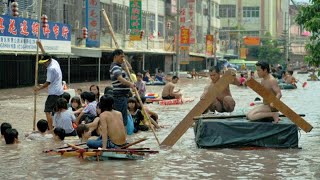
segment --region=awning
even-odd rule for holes
[[[71,53],[72,51],[73,55],[83,57],[94,57],[98,58],[102,57],[102,50],[99,48],[92,48],[78,47],[72,46],[71,49]]]

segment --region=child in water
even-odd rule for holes
[[[72,124],[76,119],[75,115],[71,112],[67,110],[67,101],[63,98],[59,98],[56,103],[55,112],[56,112],[53,118],[53,123],[55,128],[61,128],[65,130],[65,136],[76,136],[76,132]]]
[[[74,96],[71,100],[71,106],[72,110],[76,117],[81,113],[83,109],[82,106],[81,100],[80,97],[75,96],[75,98]]]
[[[150,129],[145,125],[143,125],[144,117],[140,109],[138,109],[137,100],[133,97],[132,97],[128,99],[128,109],[133,119],[134,123],[134,133],[136,133],[140,130],[143,131],[147,131]]]

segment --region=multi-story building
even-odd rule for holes
[[[212,34],[220,29],[219,8],[220,0],[180,0],[180,2],[176,0],[142,0],[142,29],[143,33],[141,41],[130,41],[130,15],[129,0],[90,0],[91,3],[99,2],[100,9],[105,9],[115,33],[118,45],[126,52],[135,72],[141,72],[148,69],[152,74],[157,69],[161,69],[166,72],[175,71],[177,63],[175,59],[176,49],[176,40],[179,35],[177,29],[177,20],[181,21],[179,23],[180,27],[185,26],[189,27],[192,31],[190,45],[190,63],[181,65],[181,70],[190,70],[194,68],[201,70],[207,68],[209,57],[205,55],[206,41],[205,39],[207,34]],[[97,22],[101,27],[96,31],[99,34],[100,46],[96,47],[85,47],[86,39],[84,39],[81,29],[86,26],[87,15],[86,10],[86,6],[87,0],[42,0],[42,14],[46,14],[49,21],[63,23],[71,25],[71,54],[58,54],[56,55],[62,68],[63,74],[63,79],[72,82],[92,81],[109,79],[109,75],[108,68],[112,60],[110,57],[111,52],[116,48],[111,35],[104,21],[102,14],[97,14],[100,18]],[[11,63],[21,64],[23,59],[23,63],[31,67],[34,67],[35,52],[0,52],[2,57],[0,63],[4,67],[8,67]],[[19,4],[20,17],[26,17],[37,19],[40,8],[37,0],[21,1]],[[34,82],[32,73],[28,72],[31,75],[23,78],[29,78],[22,80],[12,79],[4,82],[18,82],[11,84],[5,84],[1,87],[15,87],[23,85],[30,85]],[[181,12],[176,6],[180,4],[180,10],[183,9],[188,13],[184,21],[177,19],[177,14],[181,17]],[[19,65],[14,65],[12,71],[16,73],[22,69],[13,69]],[[44,73],[44,69],[40,69],[40,75]],[[29,71],[34,70],[29,67]],[[97,70],[101,69],[100,74]]]
[[[225,0],[220,3],[219,9],[219,15],[221,23],[221,29],[219,33],[221,42],[225,42],[225,46],[224,49],[226,53],[229,48],[236,51],[229,51],[237,55],[238,46],[238,42],[245,36],[258,36],[262,37],[268,32],[274,38],[279,38],[285,29],[286,19],[288,19],[289,4],[289,0]]]

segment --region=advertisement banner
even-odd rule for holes
[[[213,42],[214,38],[213,40],[213,35],[206,35],[206,55],[208,56],[212,56],[213,54]]]
[[[246,58],[247,52],[247,48],[240,48],[240,59],[246,59],[247,57]]]
[[[130,0],[130,37],[130,41],[141,41],[142,36],[140,35],[142,27],[142,4],[141,0]]]
[[[196,3],[195,5],[195,0],[188,0],[188,4],[187,2],[188,8],[188,19],[189,23],[188,21],[189,26],[188,26],[190,30],[190,44],[195,44],[195,32],[196,34],[195,27],[195,9]]]
[[[86,0],[86,27],[88,30],[88,36],[86,40],[86,47],[100,47],[100,16],[101,18],[100,9],[100,0]]]
[[[46,52],[53,54],[58,54],[71,53],[71,30],[69,25],[60,23],[48,22],[48,26],[45,28],[37,21],[30,19],[1,15],[0,18],[0,51],[17,51],[36,52],[37,48],[36,42],[38,38],[39,32],[39,26],[41,26],[40,31],[40,40]]]
[[[181,31],[180,36],[180,46],[185,46],[190,44],[190,33],[189,29],[185,28],[182,27],[180,30]]]
[[[247,36],[243,38],[244,42],[243,44],[245,45],[254,46],[259,46],[260,44],[260,38],[258,37],[249,37]]]

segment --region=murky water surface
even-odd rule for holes
[[[33,96],[31,88],[25,88],[0,90],[0,122],[9,122],[19,131],[20,145],[6,145],[0,142],[0,179],[42,179],[46,178],[53,179],[105,179],[109,178],[159,179],[273,179],[320,179],[319,123],[320,119],[319,108],[320,82],[308,82],[308,86],[303,89],[299,83],[299,89],[282,91],[283,95],[283,101],[298,113],[306,114],[305,119],[313,125],[314,129],[308,134],[301,131],[299,146],[303,149],[287,149],[277,150],[273,149],[263,150],[245,150],[223,149],[214,150],[198,149],[194,141],[193,129],[191,127],[172,148],[164,149],[159,149],[152,132],[141,133],[128,137],[129,140],[136,140],[142,137],[148,137],[148,140],[138,145],[137,147],[149,147],[160,151],[159,154],[147,156],[144,160],[132,161],[121,161],[113,160],[101,162],[93,162],[76,158],[65,158],[57,155],[53,156],[42,153],[42,150],[60,146],[64,143],[25,141],[24,134],[32,130],[33,114]],[[165,127],[156,133],[161,142],[183,118],[197,102],[205,85],[210,81],[206,79],[193,80],[188,79],[182,79],[178,86],[183,92],[185,97],[194,97],[195,101],[187,104],[172,106],[160,106],[155,104],[149,105],[149,108],[159,113],[161,125]],[[251,89],[232,86],[231,90],[237,103],[236,112],[248,112],[249,104],[257,96]],[[38,96],[37,105],[37,119],[44,118],[43,107],[47,93],[43,92]],[[161,93],[162,86],[148,86],[148,91]],[[80,87],[84,90],[88,89],[91,83],[73,84],[73,88]],[[110,82],[101,82],[101,93],[106,85],[110,85]],[[307,79],[307,75],[301,75],[297,78],[303,82]],[[69,140],[66,142],[77,142],[77,140]]]

